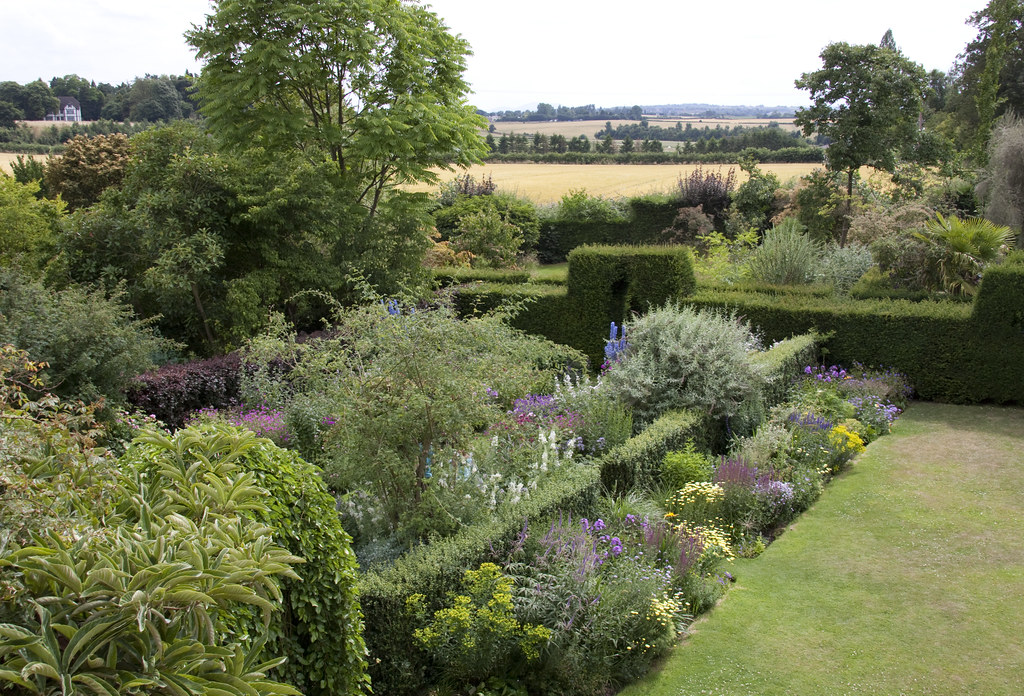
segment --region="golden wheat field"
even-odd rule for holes
[[[596,133],[605,127],[606,121],[600,120],[590,120],[588,121],[551,122],[494,122],[496,139],[505,133],[538,133],[548,136],[558,134],[569,138],[585,134],[592,141]],[[745,127],[765,126],[775,121],[780,127],[790,130],[798,130],[792,121],[763,119],[701,119],[696,117],[658,118],[647,118],[651,125],[656,125],[666,128],[673,128],[677,122],[681,122],[684,128],[689,122],[695,129],[707,126],[713,130],[717,125],[734,127],[741,125]],[[638,123],[631,120],[611,120],[613,127]]]
[[[585,189],[589,194],[605,197],[617,197],[669,192],[681,177],[687,177],[698,165],[654,165],[618,164],[600,165],[505,163],[487,163],[471,168],[466,171],[440,172],[441,181],[448,181],[463,173],[468,173],[478,180],[485,176],[492,177],[499,190],[529,199],[541,205],[559,201],[563,195],[574,189]],[[783,183],[806,174],[822,166],[810,163],[759,164],[760,170],[774,172]],[[737,165],[703,165],[704,171],[717,171],[726,176],[730,168],[735,171],[737,185],[747,178]],[[433,192],[437,188],[419,184],[409,190]]]
[[[12,174],[11,163],[15,161],[19,155],[17,154],[0,152],[0,170],[7,174]],[[45,160],[46,156],[44,155],[21,155],[27,159],[32,158],[41,160]]]

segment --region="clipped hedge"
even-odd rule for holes
[[[971,318],[982,334],[1010,338],[1024,333],[1024,251],[1017,251],[1008,256],[1004,264],[991,266],[985,270],[983,281],[974,302]]]
[[[600,472],[596,466],[584,465],[562,469],[529,497],[510,509],[502,511],[480,524],[467,527],[454,536],[417,548],[384,570],[365,573],[359,584],[360,599],[365,618],[365,641],[369,651],[371,680],[374,693],[401,694],[417,692],[429,667],[427,656],[416,647],[413,640],[413,617],[406,612],[405,600],[414,593],[425,594],[431,611],[440,607],[447,594],[459,590],[465,569],[478,567],[483,562],[507,555],[525,523],[561,511],[586,514],[592,509],[600,490]]]
[[[1024,403],[1024,334],[1014,325],[1014,307],[1019,307],[1022,269],[1009,264],[988,270],[996,281],[986,289],[984,281],[975,305],[953,302],[912,302],[901,300],[851,300],[789,296],[779,297],[723,291],[703,291],[686,301],[697,307],[733,309],[757,328],[769,342],[811,330],[830,335],[824,345],[828,362],[850,364],[855,362],[898,369],[906,374],[922,399],[960,403],[991,401],[999,403]]]
[[[463,283],[480,282],[485,282],[511,284],[524,284],[530,282],[530,274],[526,271],[504,269],[472,268],[438,268],[433,270],[432,277],[435,284],[439,287],[446,287]]]
[[[823,337],[812,331],[812,332],[780,341],[767,350],[757,354],[754,359],[761,369],[765,380],[762,396],[765,407],[770,408],[786,400],[789,395],[789,389],[794,378],[800,375],[804,366],[817,364]]]
[[[453,302],[459,316],[469,316],[493,310],[504,303],[525,302],[524,308],[510,321],[516,328],[574,347],[586,353],[594,366],[602,363],[605,342],[611,321],[621,324],[630,312],[639,312],[691,294],[696,286],[691,250],[682,246],[583,246],[570,253],[567,285],[563,286],[530,284],[518,285],[484,284],[457,289]]]
[[[613,449],[600,459],[602,483],[607,490],[620,493],[637,488],[650,489],[660,481],[661,469],[666,452],[684,448],[688,440],[693,439],[699,450],[711,450],[716,436],[716,426],[707,415],[687,410],[668,412],[657,419],[641,433]]]

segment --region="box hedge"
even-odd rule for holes
[[[641,433],[615,448],[601,459],[601,480],[606,490],[621,493],[637,488],[650,489],[660,481],[661,466],[667,452],[685,447],[687,441],[693,439],[700,450],[712,450],[715,437],[715,426],[706,414],[685,410],[668,412],[657,419]]]
[[[627,211],[624,220],[619,222],[603,220],[565,220],[551,219],[542,222],[537,249],[538,259],[543,263],[559,263],[565,261],[572,250],[583,245],[655,244],[661,241],[662,231],[671,227],[681,205],[679,201],[666,197],[629,198],[626,202]]]
[[[823,337],[814,331],[777,342],[768,349],[755,355],[754,359],[759,365],[765,380],[762,396],[765,407],[770,408],[786,400],[789,396],[789,389],[794,378],[800,375],[804,366],[817,364]]]
[[[696,286],[691,250],[682,246],[583,246],[570,253],[567,286],[525,284],[521,285],[482,284],[458,289],[453,299],[459,316],[470,316],[492,310],[506,303],[526,303],[511,321],[518,328],[576,348],[586,353],[594,366],[602,363],[604,346],[611,321],[620,324],[632,312],[641,312],[658,305],[690,295]]]
[[[921,399],[962,403],[989,401],[1000,403],[1024,403],[1024,337],[1021,304],[1024,285],[1024,266],[1016,261],[987,269],[975,303],[891,300],[863,300],[755,294],[726,291],[701,291],[687,301],[698,307],[728,308],[737,312],[762,332],[766,340],[775,340],[813,329],[830,335],[824,346],[828,362],[892,367],[906,373]]]

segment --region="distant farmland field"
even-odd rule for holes
[[[585,134],[589,139],[593,140],[595,133],[604,128],[607,121],[601,120],[588,120],[590,121],[542,122],[494,122],[496,139],[505,133],[538,133],[548,136],[556,134],[569,138]],[[684,128],[688,123],[699,130],[706,126],[713,130],[716,126],[729,127],[743,126],[748,127],[766,126],[773,122],[778,123],[780,127],[789,130],[798,130],[791,120],[753,119],[702,119],[694,117],[662,118],[647,118],[651,126],[656,125],[665,128],[673,128],[677,122],[681,122]],[[613,127],[638,123],[632,120],[611,120]]]
[[[467,171],[478,180],[485,176],[491,176],[499,191],[509,192],[541,204],[556,202],[572,189],[585,189],[589,194],[607,197],[616,197],[669,192],[681,177],[688,176],[698,165],[594,165],[494,163],[474,167]],[[822,166],[809,163],[760,164],[761,170],[774,172],[782,182],[805,175]],[[703,165],[704,171],[719,171],[725,176],[731,167],[736,173],[737,184],[747,178],[737,165]],[[442,181],[450,181],[462,171],[440,173]],[[435,191],[434,187],[420,185],[409,189],[416,191]]]
[[[0,152],[0,170],[8,174],[12,174],[11,163],[16,161],[18,154]],[[44,155],[22,155],[27,159],[32,158],[41,160],[45,160],[46,156]]]

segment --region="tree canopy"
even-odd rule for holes
[[[486,124],[464,100],[469,85],[462,78],[469,44],[449,32],[437,15],[418,5],[392,0],[219,0],[204,24],[185,34],[205,65],[198,81],[201,108],[212,132],[230,147],[245,148],[257,143],[269,151],[298,150],[315,159],[332,161],[359,201],[373,216],[384,192],[405,181],[437,181],[430,168],[473,164],[486,152],[479,132]]]
[[[873,45],[852,45],[845,43],[832,43],[821,52],[823,68],[803,75],[796,81],[796,87],[810,91],[812,106],[798,110],[795,121],[807,136],[815,132],[830,139],[826,164],[831,171],[847,173],[847,196],[851,196],[854,175],[861,166],[868,165],[893,173],[901,153],[906,153],[917,140],[918,122],[927,86],[927,78],[923,68],[894,50]]]

